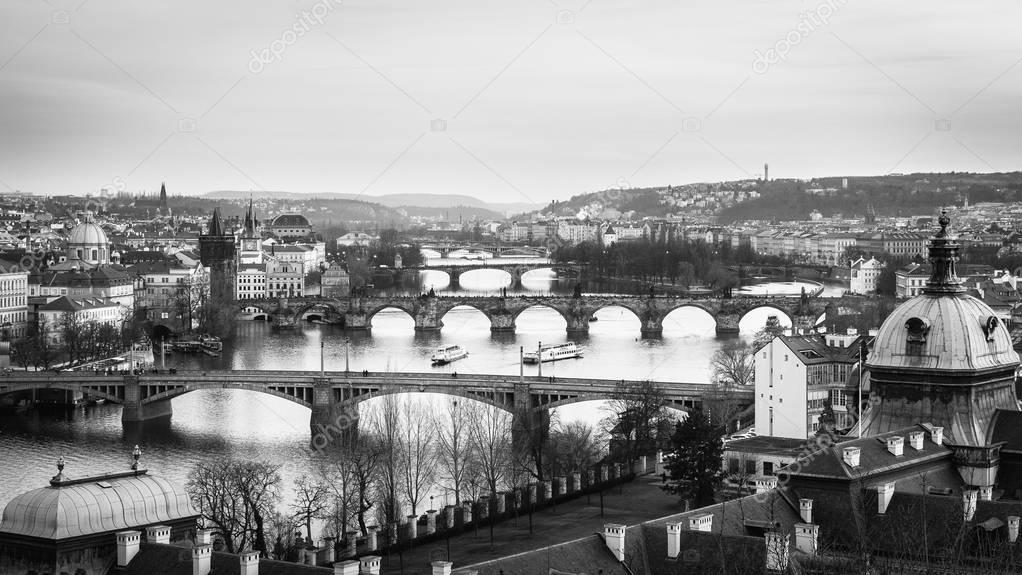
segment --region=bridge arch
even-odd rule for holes
[[[546,308],[551,309],[557,312],[565,322],[567,324],[569,323],[569,319],[563,310],[547,302],[538,301],[513,312],[512,317],[513,320],[516,324],[520,315],[528,310],[538,308]]]
[[[483,306],[470,301],[466,301],[455,304],[446,304],[438,309],[438,316],[441,321],[452,311],[459,308],[472,310],[481,313],[487,320],[492,321],[491,313]]]
[[[334,303],[325,301],[315,301],[303,305],[296,310],[294,316],[296,320],[300,321],[305,315],[311,311],[321,310],[329,313],[331,312],[335,314],[343,316],[345,311],[341,307]]]
[[[637,309],[628,303],[615,301],[609,301],[599,305],[592,310],[593,314],[607,308],[622,308],[632,313],[638,321],[642,322],[642,312]]]
[[[71,384],[51,383],[42,383],[22,383],[4,387],[0,387],[0,396],[16,393],[27,392],[34,390],[58,390],[72,392],[80,392],[92,398],[101,399],[115,403],[123,403],[124,399],[116,395],[91,389],[86,389],[80,386]]]
[[[404,312],[414,323],[415,317],[415,311],[403,305],[396,303],[388,303],[387,304],[373,308],[366,315],[366,325],[371,328],[372,324],[372,321],[378,313],[387,309],[395,309]]]
[[[473,390],[453,385],[451,386],[431,386],[424,391],[411,386],[390,386],[368,393],[358,395],[354,397],[337,403],[337,405],[349,409],[356,408],[360,405],[372,400],[395,395],[428,393],[472,400],[500,409],[509,413],[514,413],[513,393],[494,391]]]
[[[166,391],[150,395],[141,400],[140,404],[145,405],[162,401],[167,401],[194,391],[217,389],[233,389],[261,393],[278,397],[308,408],[312,409],[312,388],[305,386],[290,386],[286,385],[264,386],[260,384],[232,383],[227,384],[216,382],[201,382],[175,387]]]
[[[739,324],[752,312],[766,308],[777,312],[788,320],[789,324],[794,325],[795,319],[789,310],[780,307],[775,304],[767,302],[759,304],[743,309],[739,317]]]

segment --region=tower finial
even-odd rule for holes
[[[139,460],[141,456],[141,451],[138,445],[136,444],[133,449],[132,453],[133,463],[131,467],[132,471],[137,471],[138,469]]]
[[[931,274],[923,293],[935,295],[954,294],[963,293],[965,289],[956,272],[956,263],[959,259],[959,252],[960,246],[948,230],[950,219],[945,210],[942,211],[938,221],[940,228],[932,238],[929,247],[929,260],[932,266]]]

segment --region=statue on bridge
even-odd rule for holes
[[[581,298],[582,296],[582,292],[580,284],[576,283],[574,287],[573,297],[576,298]]]
[[[427,297],[431,298],[435,298],[437,296],[433,287],[431,287],[428,292],[427,295]]]

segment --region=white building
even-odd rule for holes
[[[29,275],[27,271],[20,271],[19,267],[8,262],[0,262],[0,305],[0,337],[8,337],[12,339],[18,339],[26,335],[28,316],[27,296]]]
[[[237,299],[258,299],[267,297],[267,275],[266,270],[267,264],[243,264],[238,267],[236,282],[235,283]]]
[[[871,257],[868,261],[861,257],[850,264],[850,293],[864,295],[876,292],[876,283],[879,275],[886,265]]]
[[[124,308],[118,304],[107,300],[96,298],[70,298],[66,296],[62,296],[40,307],[37,312],[40,331],[52,345],[61,345],[63,341],[63,322],[66,314],[71,314],[79,326],[91,322],[110,325],[116,328],[120,327],[124,314]]]
[[[379,238],[363,232],[350,232],[337,238],[335,243],[338,249],[353,246],[368,246],[379,241]]]
[[[854,424],[854,405],[856,388],[849,389],[850,379],[858,359],[858,347],[865,337],[850,333],[845,335],[819,334],[792,336],[778,336],[755,352],[755,428],[758,435],[802,439],[810,437],[819,429],[819,417],[823,412],[825,402],[830,402],[836,417],[835,429],[844,429]]]

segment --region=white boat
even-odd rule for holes
[[[468,352],[458,345],[452,345],[438,348],[435,353],[431,356],[431,360],[434,365],[442,365],[464,358],[468,356]]]
[[[554,345],[542,346],[539,352],[526,352],[523,356],[523,362],[532,364],[539,363],[540,359],[543,362],[555,361],[563,359],[578,358],[582,357],[583,353],[583,349],[572,341],[567,343]]]

